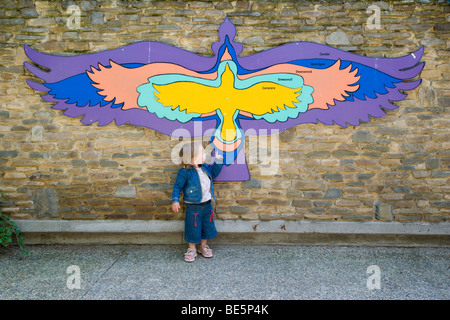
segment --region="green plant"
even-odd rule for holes
[[[28,255],[30,249],[24,248],[24,238],[20,235],[20,231],[14,222],[5,214],[1,211],[1,207],[5,200],[3,196],[3,191],[0,195],[0,244],[4,247],[8,247],[12,243],[14,234],[17,243],[19,247],[19,253],[23,254]]]

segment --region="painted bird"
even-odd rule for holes
[[[406,96],[402,91],[415,89],[422,80],[411,80],[419,74],[425,65],[421,61],[423,48],[409,55],[397,58],[374,58],[361,56],[316,43],[304,42],[290,43],[251,55],[240,57],[243,45],[233,41],[237,31],[227,17],[219,29],[219,41],[212,45],[213,57],[205,57],[161,43],[148,41],[135,43],[122,48],[85,55],[67,57],[42,54],[25,45],[25,52],[37,66],[25,61],[25,67],[44,82],[28,81],[30,88],[47,93],[42,96],[45,101],[55,103],[52,108],[63,110],[65,115],[72,117],[83,116],[82,123],[104,125],[115,121],[117,125],[128,124],[147,127],[168,135],[174,135],[180,127],[188,131],[191,137],[211,134],[211,141],[215,149],[224,156],[225,164],[229,165],[228,170],[223,170],[217,180],[249,180],[248,166],[235,167],[232,163],[242,149],[246,135],[275,129],[279,132],[303,123],[323,123],[328,125],[355,126],[386,114],[384,110],[392,110],[398,107],[391,102],[403,100]],[[196,125],[200,120],[202,125],[199,133]],[[45,71],[38,67],[50,69]]]

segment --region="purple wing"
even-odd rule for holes
[[[371,117],[377,118],[386,115],[385,110],[392,110],[399,108],[391,101],[402,101],[407,95],[401,91],[411,90],[420,85],[421,80],[411,80],[418,76],[424,67],[425,63],[420,61],[424,52],[423,47],[411,54],[397,58],[374,58],[361,56],[319,44],[304,42],[296,42],[238,59],[241,66],[247,69],[262,69],[278,63],[292,63],[310,67],[322,64],[331,65],[338,60],[343,61],[342,68],[347,67],[350,63],[354,68],[358,68],[360,79],[357,83],[361,87],[344,101],[339,101],[327,109],[311,109],[302,114],[297,118],[271,124],[262,120],[240,119],[243,131],[249,128],[258,129],[276,129],[280,132],[302,123],[323,123],[329,125],[337,124],[344,127],[348,125],[357,126],[362,122],[369,122]]]

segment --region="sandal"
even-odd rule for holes
[[[197,256],[196,250],[194,249],[188,248],[188,249],[184,256],[184,261],[189,262],[193,262]]]
[[[200,253],[203,257],[207,258],[211,258],[213,256],[212,251],[208,246],[209,245],[200,245],[198,249],[198,253]]]

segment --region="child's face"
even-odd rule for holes
[[[196,165],[203,164],[206,159],[206,154],[204,149],[201,145],[196,151],[192,160],[192,165]]]

